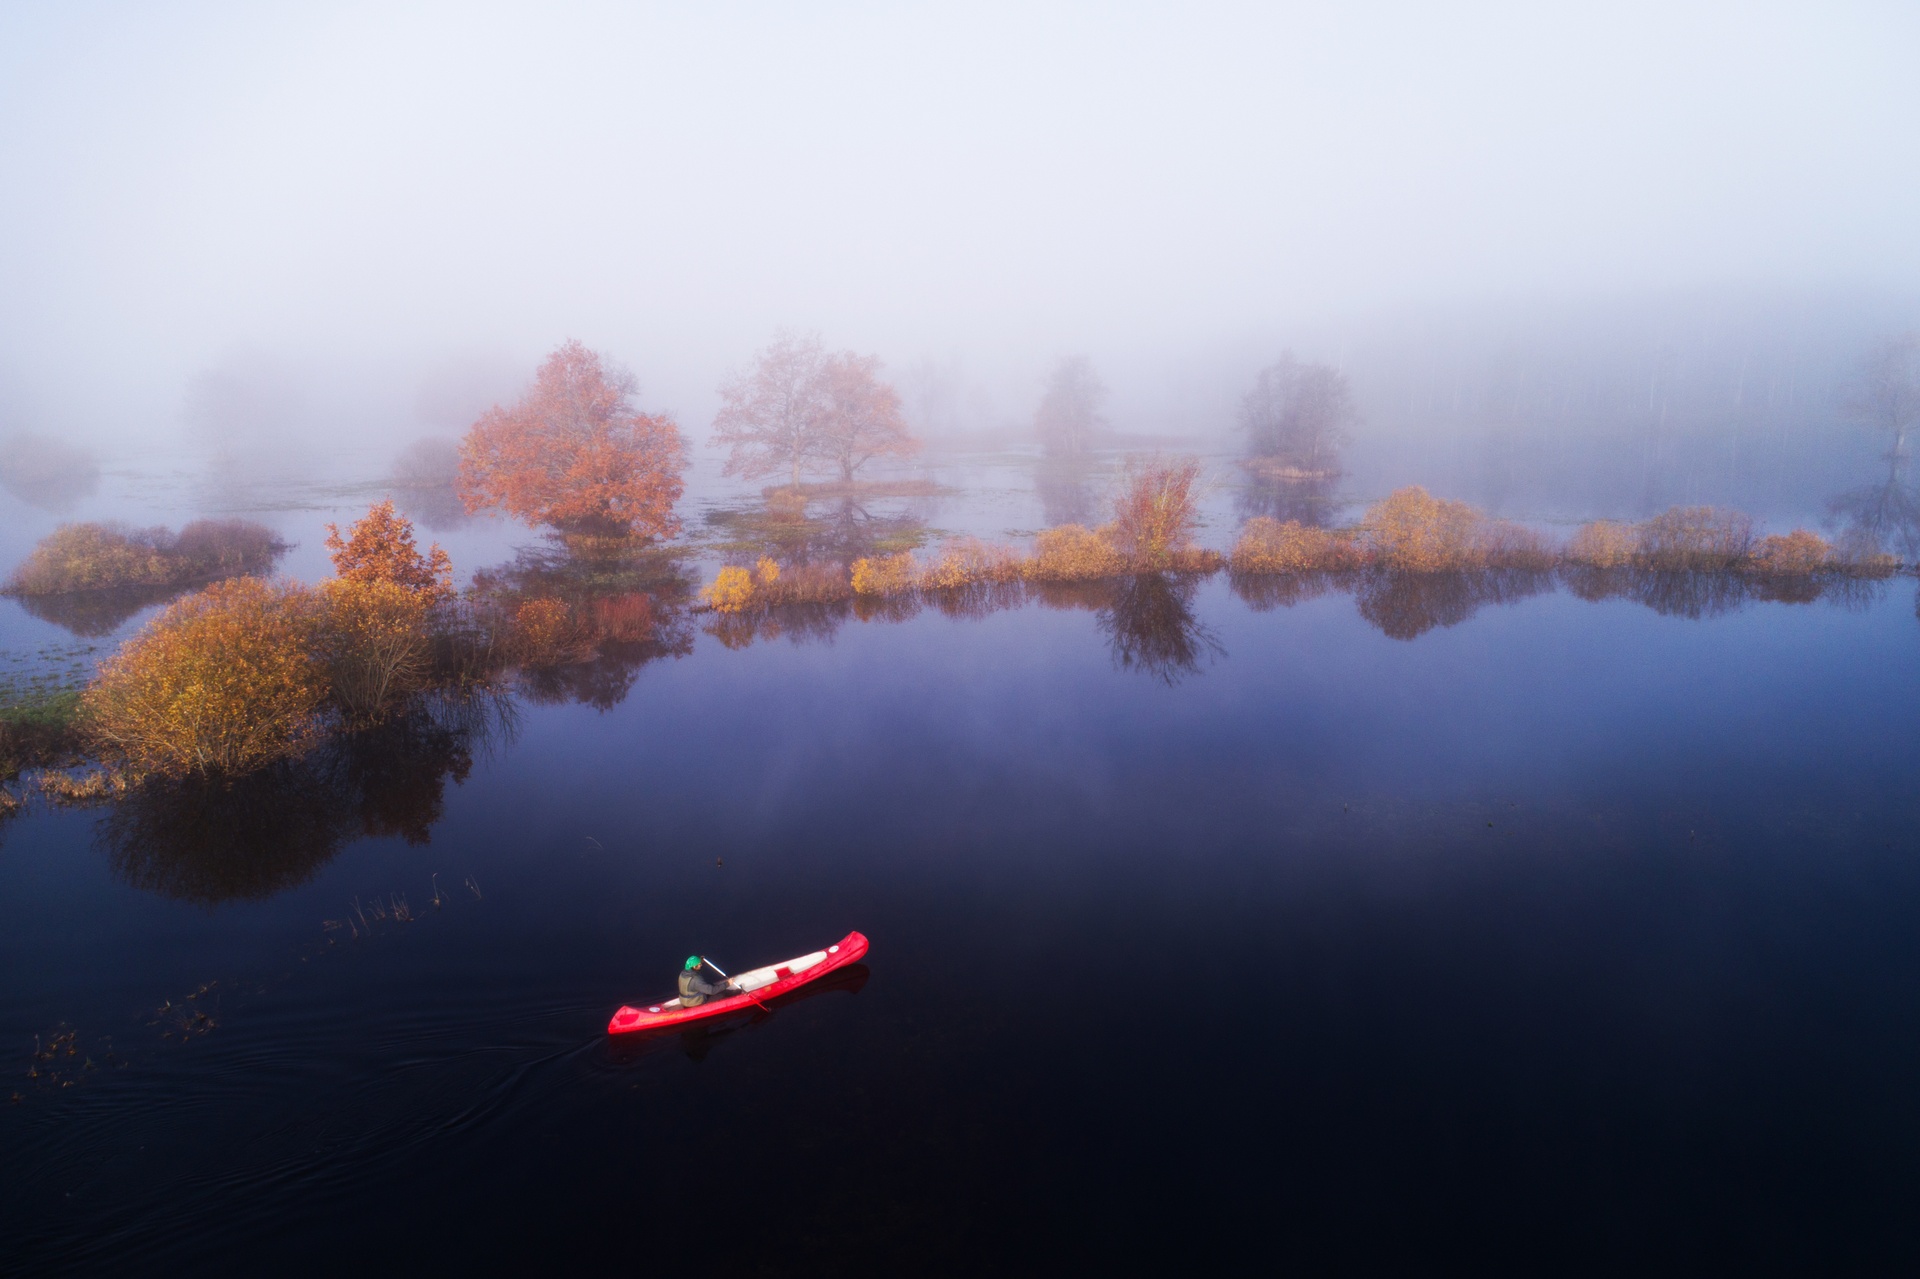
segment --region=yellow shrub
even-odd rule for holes
[[[574,629],[572,613],[564,601],[549,596],[522,602],[514,615],[511,647],[520,662],[535,666],[552,665],[565,659],[573,647]]]
[[[1638,540],[1634,526],[1610,520],[1600,520],[1585,524],[1576,532],[1567,545],[1566,558],[1572,562],[1600,569],[1622,568],[1631,562],[1637,550]]]
[[[1078,524],[1067,524],[1045,530],[1036,537],[1034,556],[1025,565],[1026,575],[1036,580],[1051,581],[1089,580],[1113,576],[1126,570],[1126,562],[1112,544],[1105,530],[1093,530]]]
[[[721,569],[713,583],[704,590],[703,596],[715,611],[725,613],[741,612],[750,602],[754,591],[753,577],[746,569],[729,566]]]
[[[921,584],[928,589],[952,590],[980,583],[1012,581],[1021,575],[1020,557],[1012,548],[986,543],[976,538],[967,537],[950,541],[941,546],[934,561],[921,575]]]
[[[334,699],[350,720],[363,723],[380,719],[397,699],[424,686],[429,644],[427,621],[435,597],[431,592],[384,577],[333,578],[322,585],[322,646]]]
[[[179,776],[191,773],[242,773],[299,752],[318,735],[317,715],[327,691],[326,671],[315,649],[316,607],[312,595],[300,587],[273,585],[251,577],[222,582],[178,601],[102,666],[99,679],[82,698],[82,720],[93,738],[137,772]]]
[[[1831,567],[1834,561],[1833,547],[1823,538],[1809,530],[1798,529],[1786,535],[1774,535],[1763,538],[1754,548],[1752,557],[1756,568],[1765,573],[1780,575],[1806,575]]]
[[[1478,536],[1484,517],[1465,503],[1431,497],[1424,488],[1413,486],[1398,490],[1369,508],[1362,524],[1377,560],[1385,566],[1414,573],[1479,568],[1484,562]]]
[[[762,556],[756,561],[753,576],[757,584],[764,586],[773,584],[779,580],[781,572],[779,564],[770,557]]]
[[[1291,573],[1350,570],[1364,566],[1365,556],[1350,534],[1303,525],[1297,521],[1280,522],[1267,517],[1256,517],[1248,521],[1231,554],[1231,568],[1238,573]]]
[[[895,555],[880,557],[864,557],[855,561],[852,567],[852,588],[857,596],[880,596],[900,594],[912,590],[917,576],[915,563],[911,552],[901,552]]]

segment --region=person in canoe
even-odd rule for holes
[[[738,988],[732,979],[726,979],[718,984],[708,983],[699,973],[705,962],[699,955],[688,957],[678,979],[678,992],[682,1006],[689,1008],[703,1004],[710,998],[738,993]]]

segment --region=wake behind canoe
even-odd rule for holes
[[[625,1034],[692,1023],[766,1005],[771,1000],[857,962],[866,955],[870,943],[864,935],[856,931],[823,950],[741,973],[733,979],[742,993],[709,1000],[692,1008],[684,1007],[678,997],[640,1007],[622,1006],[608,1023],[608,1034]]]

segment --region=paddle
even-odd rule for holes
[[[716,964],[702,954],[702,962],[710,966],[725,979],[731,981],[730,976]],[[770,1013],[770,1009],[749,991],[742,989],[739,993],[744,994],[761,1009]]]

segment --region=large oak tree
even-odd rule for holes
[[[538,371],[534,387],[514,406],[492,408],[473,426],[461,445],[460,492],[469,512],[497,506],[518,518],[569,532],[670,536],[679,529],[672,509],[683,491],[684,445],[669,416],[641,413],[632,406],[634,377],[574,340],[553,351]]]
[[[844,352],[828,357],[819,373],[820,389],[818,411],[809,451],[815,457],[838,468],[843,482],[852,483],[858,468],[879,455],[909,456],[921,446],[909,432],[902,417],[900,397],[893,387],[878,378],[879,358]]]

